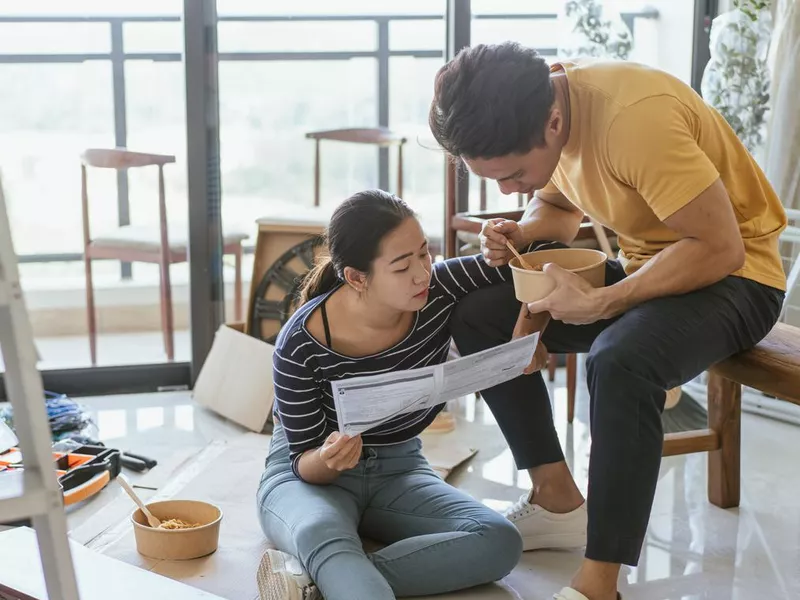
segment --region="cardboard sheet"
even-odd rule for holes
[[[89,547],[111,557],[226,598],[250,600],[257,598],[255,574],[261,557],[270,544],[261,531],[258,520],[255,499],[258,484],[270,443],[270,436],[248,433],[232,443],[213,442],[191,461],[183,463],[166,484],[151,500],[182,498],[207,501],[218,505],[223,512],[219,549],[210,556],[191,561],[154,561],[138,554],[128,516],[133,510],[128,499],[121,497],[118,502],[125,503],[125,517],[101,533],[88,535],[84,531],[73,532],[72,536],[88,538]],[[475,454],[475,450],[455,444],[449,435],[429,435],[423,438],[423,451],[439,474],[445,478],[458,465]],[[108,506],[107,511],[116,510]]]
[[[201,369],[193,390],[193,398],[199,404],[232,421],[241,425],[254,432],[262,432],[270,417],[274,398],[272,375],[273,346],[241,332],[238,327],[223,325],[217,331],[210,351]]]

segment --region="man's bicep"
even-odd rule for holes
[[[710,186],[689,202],[664,220],[665,225],[683,237],[697,239],[714,244],[725,245],[736,242],[741,239],[738,222],[727,192],[721,180],[717,178]]]
[[[607,139],[608,156],[613,169],[621,181],[637,190],[659,219],[663,221],[695,199],[718,179],[720,174],[708,156],[699,146],[693,133],[693,121],[695,114],[676,99],[669,97],[654,97],[627,108],[619,115],[610,129]]]

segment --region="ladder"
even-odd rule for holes
[[[32,328],[21,291],[16,254],[14,250],[2,184],[0,179],[0,346],[6,367],[5,382],[7,394],[13,406],[15,427],[25,465],[22,473],[6,473],[0,476],[0,521],[7,522],[30,518],[36,531],[44,576],[49,600],[79,600],[67,534],[67,527],[62,498],[53,463],[50,432],[44,399],[43,385],[37,366],[37,354],[34,344]]]

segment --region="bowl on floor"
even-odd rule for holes
[[[556,286],[555,280],[541,269],[546,263],[554,263],[567,270],[579,275],[587,281],[594,287],[603,287],[605,283],[605,268],[608,257],[604,252],[598,250],[585,248],[560,248],[535,251],[522,255],[525,260],[534,270],[526,269],[522,267],[518,258],[513,258],[509,263],[512,273],[516,297],[520,302],[532,302],[542,299],[551,293]]]
[[[219,507],[209,503],[191,500],[171,500],[150,503],[146,505],[152,514],[164,523],[170,520],[179,520],[194,527],[169,529],[150,527],[144,514],[139,508],[131,515],[137,551],[144,556],[155,559],[172,560],[187,560],[209,555],[217,550],[222,513]]]

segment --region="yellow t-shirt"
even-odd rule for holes
[[[778,248],[778,236],[786,226],[787,218],[782,204],[762,171],[722,116],[682,81],[662,71],[629,62],[589,60],[554,64],[552,70],[564,70],[568,79],[571,121],[569,138],[548,188],[553,191],[552,185],[587,215],[617,233],[621,260],[627,273],[632,273],[658,252],[679,240],[680,236],[661,222],[690,202],[720,177],[729,195],[737,217],[746,252],[745,266],[735,274],[785,291],[786,279]]]

